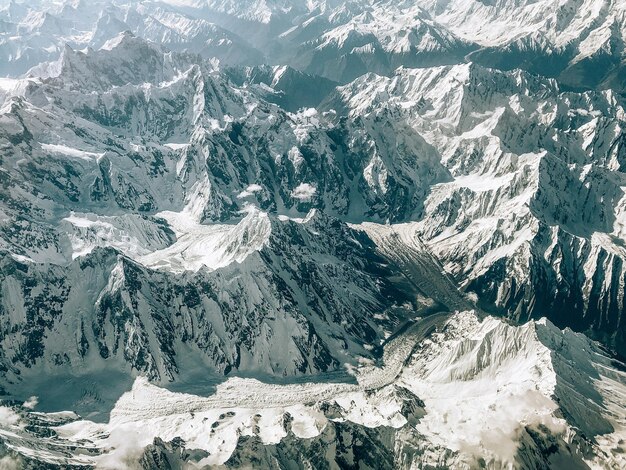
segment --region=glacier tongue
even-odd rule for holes
[[[232,378],[218,385],[214,393],[205,397],[170,392],[138,378],[131,389],[115,404],[109,424],[98,424],[70,417],[54,422],[55,414],[38,418],[26,408],[13,407],[15,419],[7,421],[0,430],[9,448],[29,458],[29,431],[23,424],[34,419],[54,430],[54,437],[41,447],[37,457],[58,464],[65,458],[60,449],[69,446],[83,449],[83,456],[72,457],[68,462],[97,464],[101,468],[121,468],[139,460],[144,446],[151,451],[169,441],[188,450],[175,457],[194,466],[222,464],[246,465],[252,443],[280,462],[289,446],[305,446],[308,450],[297,457],[300,465],[317,456],[308,443],[337,432],[367,433],[372,442],[392,453],[395,468],[440,464],[469,469],[480,462],[490,468],[536,468],[535,465],[612,465],[616,468],[625,464],[619,449],[625,432],[626,416],[620,400],[626,390],[626,373],[595,344],[580,334],[557,329],[545,319],[516,327],[491,317],[481,319],[473,312],[460,312],[447,317],[425,318],[386,345],[383,365],[361,365],[340,382],[315,381],[282,385],[266,383],[254,379]],[[362,465],[372,465],[366,454],[359,456]],[[328,453],[324,459],[341,458],[339,447],[335,457]]]

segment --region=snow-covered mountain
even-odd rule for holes
[[[90,372],[96,364],[114,359],[122,369],[139,371],[156,380],[174,380],[179,374],[178,358],[193,359],[219,374],[232,370],[287,375],[324,371],[368,353],[389,331],[427,305],[428,291],[414,297],[419,288],[391,283],[394,273],[378,254],[371,239],[345,222],[396,220],[418,214],[429,186],[449,178],[436,153],[420,136],[403,135],[402,147],[421,157],[416,161],[378,153],[386,134],[375,135],[358,119],[335,127],[313,109],[292,115],[256,96],[254,88],[239,88],[208,64],[194,64],[195,56],[172,54],[125,33],[101,50],[83,53],[66,48],[58,62],[31,71],[41,77],[25,79],[7,86],[3,110],[3,201],[2,245],[4,255],[3,312],[23,312],[12,317],[6,329],[23,334],[5,337],[3,355],[9,379],[19,390],[39,368]],[[422,250],[432,272],[443,278],[429,252]],[[378,175],[377,162],[386,163],[388,176]]]
[[[625,197],[624,5],[617,1],[426,1],[240,0],[0,2],[0,140],[0,468],[492,468],[624,468],[626,434],[625,313]]]
[[[14,76],[25,73],[32,67],[42,62],[56,59],[66,44],[75,49],[100,48],[121,33],[128,31],[147,40],[159,43],[170,50],[200,54],[206,58],[215,58],[226,65],[254,65],[264,62],[264,53],[236,34],[206,19],[184,14],[165,4],[155,6],[149,2],[144,3],[130,2],[124,5],[105,1],[89,2],[68,2],[61,5],[43,1],[38,8],[35,1],[22,4],[12,3],[0,12],[0,21],[3,26],[0,32],[1,75]]]
[[[49,464],[119,468],[138,461],[142,468],[280,468],[343,467],[404,469],[437,466],[447,468],[585,468],[594,467],[617,468],[624,466],[623,436],[626,419],[622,399],[626,389],[626,374],[596,344],[571,330],[561,331],[545,320],[515,327],[493,318],[479,319],[472,311],[434,320],[422,319],[386,345],[382,365],[364,364],[354,370],[352,380],[329,382],[322,375],[307,383],[273,384],[252,379],[232,378],[218,384],[210,397],[176,393],[150,384],[139,378],[114,406],[108,423],[99,424],[68,413],[45,414],[31,412],[32,402],[1,407],[4,426],[0,432],[10,456],[22,465],[32,462],[32,448],[38,458]],[[430,327],[438,330],[427,339],[422,339]]]
[[[624,74],[626,23],[626,9],[620,0],[586,0],[536,1],[428,0],[417,4],[413,1],[353,0],[347,2],[290,0],[270,1],[116,1],[10,2],[0,9],[0,74],[14,77],[43,61],[54,59],[67,43],[75,49],[98,48],[120,33],[126,31],[175,51],[197,53],[206,58],[215,58],[225,65],[289,65],[302,71],[346,83],[367,72],[391,75],[398,66],[424,67],[472,62],[508,70],[518,68],[557,79],[571,89],[612,89],[624,94]]]
[[[562,93],[557,82],[522,72],[502,72],[470,64],[426,69],[400,70],[391,78],[368,75],[338,90],[325,106],[368,121],[398,122],[411,128],[437,150],[452,180],[434,185],[425,201],[424,218],[415,224],[415,231],[430,247],[449,272],[468,290],[476,292],[484,308],[496,307],[517,320],[546,315],[562,327],[570,326],[582,331],[591,330],[624,353],[623,257],[623,178],[625,111],[613,92]]]
[[[530,71],[558,78],[565,84],[574,88],[599,86],[606,89],[610,84],[615,89],[618,84],[613,77],[624,76],[624,43],[626,35],[626,5],[621,0],[553,1],[549,0],[529,1],[510,0],[490,2],[475,0],[454,0],[450,1],[426,0],[423,7],[431,13],[436,20],[463,39],[479,44],[481,48],[470,55],[468,59],[488,65],[509,68],[521,67]],[[623,80],[618,89],[624,91]]]

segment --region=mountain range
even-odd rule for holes
[[[402,468],[616,468],[626,467],[626,264],[626,58],[626,5],[618,0],[406,0],[219,0],[0,2],[0,154],[0,468]]]

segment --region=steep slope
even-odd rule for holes
[[[179,232],[176,244],[137,258],[141,265],[112,248],[96,248],[65,267],[23,264],[5,255],[3,271],[3,310],[8,322],[4,336],[4,356],[9,358],[6,388],[10,391],[29,386],[29,377],[50,368],[76,376],[108,366],[140,372],[155,380],[173,380],[190,370],[180,366],[194,361],[219,374],[235,370],[281,376],[308,373],[337,367],[340,361],[351,361],[355,353],[369,354],[364,345],[378,343],[383,334],[385,322],[411,315],[411,296],[400,292],[385,280],[385,269],[367,247],[368,239],[348,232],[339,222],[313,216],[305,223],[272,220],[258,211],[247,216],[229,232],[221,234],[222,227],[205,226],[206,236],[191,231],[189,238]],[[16,330],[23,331],[23,340],[15,335]]]
[[[452,318],[445,327],[416,349],[401,378],[401,383],[424,400],[427,415],[415,426],[432,445],[446,447],[470,458],[483,459],[488,466],[500,461],[521,468],[584,468],[583,462],[603,468],[618,467],[623,464],[618,442],[624,430],[624,414],[619,402],[624,384],[624,373],[605,369],[612,362],[600,359],[602,351],[585,337],[570,330],[560,331],[544,319],[517,328],[490,317],[480,322],[474,315],[463,313]],[[585,457],[586,449],[585,438],[592,442],[598,459]]]
[[[103,158],[89,154],[98,165],[119,165],[129,157],[111,158],[106,151],[120,155],[128,147],[135,152],[158,152],[150,174],[171,189],[174,184],[183,185],[186,195],[199,190],[209,172],[210,194],[203,197],[202,218],[223,219],[235,214],[251,201],[257,201],[262,208],[304,214],[312,207],[324,208],[329,213],[359,220],[366,216],[382,219],[399,219],[420,208],[419,203],[430,184],[450,178],[439,162],[440,156],[418,135],[402,128],[402,140],[390,147],[386,144],[394,135],[385,129],[374,129],[374,123],[348,121],[339,126],[328,126],[325,118],[312,108],[293,115],[258,98],[256,89],[235,87],[208,63],[193,64],[199,57],[168,53],[124,33],[108,48],[86,54],[66,50],[59,62],[33,70],[31,74],[46,77],[43,84],[31,79],[25,103],[15,101],[7,118],[19,122],[27,116],[36,116],[35,122],[46,119],[46,126],[57,129],[67,146],[76,141],[76,148],[95,145],[80,143],[84,138],[97,140]],[[80,121],[95,134],[89,137],[68,134],[66,129],[75,126],[73,122],[61,125],[51,122],[62,113],[71,113],[62,120]],[[140,182],[146,199],[144,212],[156,209],[156,200],[163,204],[165,198],[152,193],[152,183]],[[90,199],[106,198],[106,182],[111,177],[104,175],[92,184]],[[60,145],[49,142],[48,130],[41,129],[35,139],[46,145]],[[46,113],[21,111],[22,106],[29,108],[31,102],[42,105]],[[386,162],[385,175],[377,174],[379,162]],[[136,166],[136,160],[149,157],[133,155],[127,165]],[[120,141],[120,136],[134,137],[132,144]],[[166,147],[152,145],[156,140]]]
[[[626,113],[622,97],[624,14],[621,2],[588,0],[423,1],[253,0],[76,1],[0,4],[0,76],[0,111],[0,468],[364,468],[624,468],[626,378],[614,351],[626,355],[624,178]]]
[[[625,89],[619,79],[623,70],[626,12],[622,2],[594,0],[530,1],[426,1],[417,6],[413,1],[353,0],[348,2],[314,1],[116,2],[102,1],[92,2],[34,2],[1,10],[0,55],[5,59],[0,74],[16,77],[40,62],[53,59],[66,44],[75,49],[98,48],[124,30],[174,51],[196,53],[206,58],[215,58],[225,66],[289,65],[305,72],[346,83],[367,72],[389,75],[399,66],[418,67],[471,62],[507,70],[518,68],[555,78],[571,89],[612,89],[623,94]]]
[[[2,244],[8,264],[5,278],[28,270],[15,281],[18,293],[34,278],[42,280],[48,300],[36,299],[40,292],[5,295],[5,311],[25,311],[18,324],[30,331],[42,301],[56,300],[46,323],[37,325],[32,346],[12,342],[5,351],[28,365],[42,354],[43,338],[70,307],[68,293],[87,258],[99,259],[98,286],[122,286],[109,292],[106,303],[98,294],[80,301],[85,315],[98,311],[105,322],[109,303],[128,307],[127,321],[146,310],[137,306],[135,282],[117,281],[114,272],[127,270],[146,280],[138,285],[183,287],[167,273],[226,268],[266,249],[268,232],[281,239],[289,218],[302,219],[312,208],[349,222],[417,221],[414,237],[422,237],[446,269],[487,308],[498,308],[518,320],[547,315],[560,325],[590,332],[623,351],[623,302],[618,290],[624,275],[621,269],[621,175],[624,112],[611,93],[561,93],[556,83],[519,72],[503,73],[471,65],[399,71],[393,79],[370,75],[340,89],[325,105],[329,113],[306,110],[294,116],[261,99],[254,88],[239,88],[196,56],[170,53],[125,33],[100,50],[83,53],[67,49],[58,63],[32,71],[42,76],[6,85],[3,109],[3,168],[4,188]],[[132,367],[162,378],[176,375],[169,346],[144,339],[125,358]],[[336,282],[329,281],[328,305],[309,298],[315,316],[327,317],[335,310],[351,316]],[[372,301],[363,302],[363,314],[405,302],[398,289],[388,298],[381,294],[390,288],[377,286]],[[362,325],[347,342],[369,343],[384,332],[380,325]],[[365,284],[374,281],[370,247],[356,254]],[[261,291],[272,289],[279,269],[263,258],[251,270],[271,279]],[[97,348],[105,358],[115,346],[103,338],[110,334],[96,322],[94,337],[102,340]],[[323,367],[285,365],[264,368],[266,372],[324,369],[333,362],[322,358]],[[163,309],[170,300],[155,298],[154,287],[144,293],[146,308]],[[213,366],[220,372],[241,363],[231,348],[228,361]],[[313,240],[305,243],[313,261],[326,252]],[[145,347],[154,358],[166,354],[161,364],[135,355]],[[278,302],[298,305],[301,292]],[[296,269],[291,275],[299,287],[305,273]],[[290,242],[283,241],[268,250],[288,249]],[[254,215],[268,212],[271,225]],[[329,226],[320,232],[331,241]],[[448,308],[464,308],[458,301]],[[230,245],[233,236],[242,243]]]
[[[338,114],[370,121],[390,120],[410,126],[441,154],[443,163],[454,177],[452,181],[434,185],[425,202],[424,216],[415,229],[451,273],[470,291],[474,291],[485,308],[495,307],[519,321],[546,315],[561,326],[570,326],[581,331],[590,331],[624,351],[624,328],[622,227],[624,139],[625,113],[612,92],[575,94],[561,92],[556,82],[519,72],[503,72],[470,65],[419,70],[400,70],[392,79],[370,75],[342,88],[324,105]]]
[[[276,104],[286,111],[295,113],[304,108],[316,108],[334,89],[339,84],[322,77],[305,73],[288,66],[259,66],[255,67],[236,67],[223,69],[224,73],[235,83],[239,86],[251,86],[256,87],[256,92],[265,100]]]
[[[3,59],[0,69],[0,75],[19,76],[38,64],[55,59],[67,44],[74,49],[99,48],[121,33],[129,31],[142,38],[157,43],[170,50],[199,54],[206,58],[215,58],[226,65],[253,65],[263,62],[263,54],[235,33],[196,15],[182,12],[174,5],[169,6],[164,3],[156,8],[148,2],[113,3],[108,1],[89,2],[66,2],[59,4],[48,2],[32,2],[20,6],[19,10],[0,10],[0,16],[3,26],[0,32],[0,55]]]
[[[242,37],[212,22],[194,15],[186,15],[178,11],[174,11],[160,7],[152,8],[150,4],[144,5],[140,4],[136,6],[131,4],[127,7],[122,7],[114,13],[116,18],[122,18],[129,29],[138,36],[161,45],[172,51],[195,53],[207,59],[214,58],[224,65],[256,65],[265,61],[264,54],[252,45]],[[112,37],[110,33],[105,32],[102,36]]]

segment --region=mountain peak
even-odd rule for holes
[[[105,50],[110,51],[117,48],[124,49],[129,49],[133,47],[142,46],[148,43],[141,39],[136,37],[131,31],[125,30],[114,37],[110,39],[101,46],[99,50]]]

